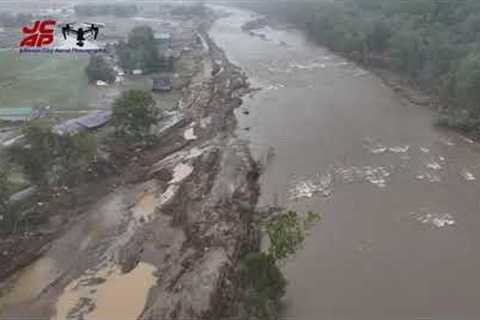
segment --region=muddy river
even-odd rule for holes
[[[285,264],[289,285],[286,300],[285,319],[478,319],[480,315],[480,276],[480,253],[476,247],[480,242],[480,212],[479,208],[480,150],[478,145],[460,135],[434,128],[435,114],[426,108],[410,104],[400,98],[377,77],[325,49],[308,43],[300,33],[290,30],[278,30],[267,27],[250,34],[241,31],[242,24],[254,17],[251,12],[228,8],[232,15],[217,21],[210,33],[219,46],[225,49],[230,59],[244,69],[254,85],[263,89],[247,99],[238,111],[239,125],[238,134],[250,141],[254,155],[269,164],[262,182],[263,193],[260,206],[274,204],[301,210],[313,210],[322,214],[322,220],[312,231],[303,250]]]

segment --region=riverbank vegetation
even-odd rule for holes
[[[375,0],[344,0],[331,2],[315,1],[302,2],[276,1],[274,6],[271,1],[259,1],[248,5],[252,8],[261,12],[274,15],[294,24],[305,31],[310,39],[365,65],[390,69],[405,76],[416,86],[436,98],[437,102],[447,107],[448,112],[443,116],[439,123],[460,129],[476,136],[480,135],[480,2],[473,0],[444,1],[440,0],[393,1]]]
[[[282,302],[281,300],[286,292],[287,281],[282,272],[280,267],[285,260],[296,253],[302,247],[308,229],[316,223],[320,218],[319,214],[309,212],[305,215],[301,215],[295,211],[288,211],[288,212],[272,216],[263,221],[260,225],[267,237],[268,247],[267,251],[251,252],[243,257],[241,265],[241,275],[243,285],[246,289],[247,294],[246,299],[246,307],[247,319],[270,320],[277,319],[281,310]]]
[[[38,120],[27,124],[22,130],[22,137],[20,141],[8,147],[2,155],[2,162],[7,165],[0,169],[0,234],[14,234],[25,230],[19,227],[20,221],[29,220],[34,209],[61,192],[68,191],[70,187],[83,183],[94,175],[95,161],[97,150],[96,140],[93,134],[85,132],[73,134],[60,135],[54,132],[49,124]],[[21,187],[14,181],[17,175],[27,184]]]

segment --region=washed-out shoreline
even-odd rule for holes
[[[69,222],[35,242],[35,236],[27,237],[22,247],[31,251],[12,252],[2,257],[0,264],[3,270],[1,288],[4,303],[0,300],[0,315],[7,317],[44,315],[48,317],[72,315],[83,316],[103,306],[94,292],[108,290],[108,282],[118,280],[117,268],[125,275],[134,273],[141,269],[154,270],[151,286],[145,293],[145,304],[141,309],[140,319],[204,318],[216,319],[235,313],[234,309],[243,298],[241,281],[238,277],[241,257],[246,251],[257,251],[259,246],[257,230],[253,222],[256,203],[260,192],[258,182],[259,168],[252,158],[248,146],[238,140],[234,133],[237,123],[234,112],[242,103],[241,97],[250,91],[247,79],[240,69],[229,62],[223,51],[211,40],[207,32],[213,20],[209,19],[197,28],[208,46],[207,65],[211,66],[210,75],[204,80],[193,82],[186,88],[179,107],[184,116],[182,120],[162,134],[158,145],[135,154],[126,161],[125,167],[88,186],[71,191],[84,199],[83,204],[73,208],[66,201],[44,206],[54,213],[61,209],[63,215],[72,215]],[[16,301],[16,287],[44,262],[45,258],[63,261],[54,268],[46,264],[47,272],[31,297]],[[63,257],[69,246],[77,246],[76,250]],[[88,189],[96,191],[88,197]]]

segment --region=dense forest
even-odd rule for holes
[[[294,24],[305,31],[309,38],[363,64],[391,69],[406,76],[417,86],[439,99],[443,104],[448,106],[448,115],[443,117],[439,123],[460,129],[479,137],[480,132],[480,0],[348,0],[327,2],[323,1],[284,1],[266,0],[249,3],[249,6],[258,11],[274,15]]]

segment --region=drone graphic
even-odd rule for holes
[[[96,40],[99,33],[100,27],[103,27],[103,24],[97,23],[83,23],[83,25],[88,26],[84,28],[80,27],[74,28],[75,23],[67,23],[61,26],[62,34],[65,41],[70,34],[76,34],[76,44],[81,47],[85,46],[84,45],[84,41],[87,39],[84,37],[90,34],[93,35],[93,39]]]

